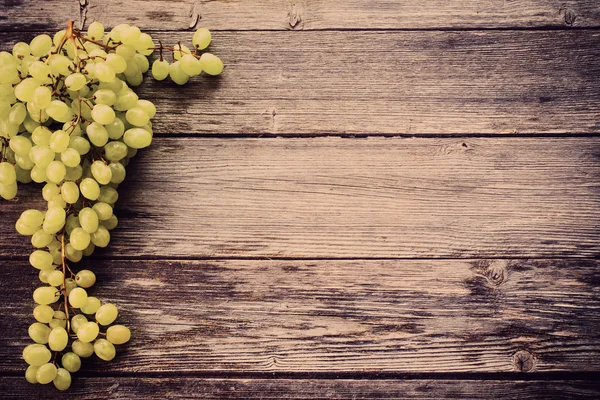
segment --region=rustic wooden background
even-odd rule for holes
[[[68,394],[25,383],[21,350],[27,344],[36,274],[27,264],[28,241],[13,230],[19,211],[39,202],[39,187],[21,187],[17,201],[0,203],[0,397],[5,398],[223,398],[302,399],[333,398],[591,398],[600,398],[600,263],[600,3],[596,0],[305,0],[127,0],[0,0],[0,48],[63,27],[68,19],[136,24],[166,42],[190,39],[195,24],[214,30],[212,49],[228,66],[220,79],[198,79],[184,87],[147,81],[140,95],[157,103],[156,142],[133,162],[118,205],[119,224],[110,247],[84,263],[99,273],[99,281],[92,293],[119,305],[122,321],[132,327],[134,339],[109,366],[97,360],[85,362]]]

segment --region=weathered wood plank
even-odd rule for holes
[[[130,326],[135,337],[109,366],[112,373],[239,371],[276,372],[398,372],[403,373],[596,371],[600,370],[600,263],[590,260],[475,260],[306,261],[276,260],[200,261],[150,261],[96,260],[83,264],[98,272],[98,285],[89,291],[120,306],[120,322]],[[37,274],[25,261],[6,261],[1,264],[0,301],[3,305],[0,325],[11,328],[0,330],[0,371],[16,373],[24,368],[20,352],[29,341],[26,328],[33,321],[31,293],[36,286]],[[96,360],[86,360],[84,371],[106,373],[106,363]]]
[[[600,86],[596,83],[600,72],[600,31],[490,31],[485,32],[306,32],[299,35],[287,32],[225,32],[215,35],[214,52],[223,58],[228,67],[220,79],[201,78],[195,83],[180,87],[168,82],[151,82],[140,89],[141,96],[156,102],[159,113],[154,127],[157,133],[216,134],[370,134],[416,134],[600,133]],[[0,42],[8,46],[24,37],[21,33],[0,34]],[[166,43],[174,43],[183,37],[178,33],[157,34]]]
[[[113,242],[103,254],[107,256],[162,257],[382,258],[440,257],[444,258],[547,257],[594,257],[600,255],[599,138],[468,138],[416,139],[398,138],[343,139],[339,138],[287,139],[237,139],[157,138],[149,151],[142,152],[130,165],[127,185],[123,185],[117,211],[121,224],[113,233]],[[35,204],[32,199],[41,199],[38,187],[22,188],[17,201],[0,203],[0,210],[9,222],[0,224],[0,256],[25,256],[30,248],[27,238],[18,236],[12,224],[22,210]]]
[[[331,398],[340,399],[484,399],[506,400],[520,398],[547,400],[552,399],[587,399],[596,400],[600,394],[600,384],[596,381],[577,380],[573,381],[554,380],[550,381],[452,380],[371,380],[267,379],[208,379],[189,377],[165,378],[146,378],[142,376],[134,378],[117,377],[103,378],[87,378],[77,377],[69,391],[61,393],[47,386],[30,385],[21,377],[0,377],[0,390],[14,399],[44,398],[51,393],[53,399],[72,399],[74,395],[79,399],[93,400],[116,399],[145,399],[149,398],[174,399],[250,399],[275,400],[284,399],[307,400]]]
[[[86,8],[87,22],[98,20],[110,26],[125,22],[133,23],[146,29],[161,30],[178,30],[187,29],[197,21],[199,25],[221,30],[267,30],[377,29],[454,29],[477,28],[600,27],[600,9],[594,0],[516,0],[508,1],[496,0],[480,2],[474,1],[417,0],[400,2],[392,0],[354,0],[339,2],[323,0],[298,1],[284,0],[265,0],[258,2],[250,0],[221,0],[213,1],[177,0],[130,0],[125,3],[115,0],[96,1],[92,0]],[[26,1],[4,0],[0,1],[5,15],[0,20],[0,30],[11,30],[16,26],[20,29],[64,26],[68,17],[80,22],[79,1],[49,0],[33,5]]]

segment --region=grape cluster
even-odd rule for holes
[[[116,306],[89,295],[87,291],[97,280],[91,270],[72,271],[68,262],[76,263],[93,253],[96,247],[104,248],[110,243],[110,232],[119,223],[112,209],[118,198],[117,187],[125,180],[127,164],[137,151],[150,145],[153,137],[152,122],[157,110],[150,101],[140,99],[131,88],[142,84],[143,74],[151,68],[147,56],[160,49],[160,57],[152,65],[152,74],[159,81],[169,76],[177,85],[204,71],[210,75],[219,75],[224,66],[216,56],[206,53],[199,55],[197,51],[205,49],[211,41],[210,31],[200,28],[193,36],[194,52],[180,44],[172,48],[156,46],[151,36],[130,25],[120,24],[107,33],[100,22],[93,22],[85,33],[74,29],[71,20],[68,27],[52,36],[38,35],[29,44],[22,42],[15,44],[11,53],[0,51],[0,196],[9,201],[17,195],[17,183],[43,182],[42,195],[47,204],[46,210],[29,209],[23,212],[16,223],[16,231],[30,237],[34,249],[29,258],[30,264],[39,271],[39,279],[44,285],[34,290],[33,299],[37,305],[33,312],[35,320],[28,332],[34,343],[24,348],[23,357],[29,365],[25,375],[28,382],[46,384],[51,382],[62,391],[71,385],[71,374],[81,369],[81,359],[96,354],[101,360],[111,361],[116,355],[115,346],[128,342],[132,333],[126,326],[114,324],[118,314]],[[163,59],[164,50],[172,51],[174,61],[171,65]]]

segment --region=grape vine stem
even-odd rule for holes
[[[63,283],[63,292],[65,311],[67,326],[67,332],[71,331],[70,330],[70,323],[68,305],[68,300],[66,282],[66,275],[68,266],[66,262],[65,239],[65,234],[63,230],[61,237],[61,255],[62,261]]]

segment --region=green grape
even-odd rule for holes
[[[199,50],[203,50],[209,46],[211,41],[211,32],[206,28],[200,28],[193,34],[192,42],[195,48]]]
[[[31,265],[35,268],[40,270],[51,269],[53,268],[53,257],[49,252],[41,250],[35,250],[30,254],[29,261]]]
[[[106,339],[110,342],[117,345],[123,344],[129,341],[131,336],[130,329],[123,325],[115,325],[108,328],[106,332]]]
[[[95,245],[92,243],[90,243],[86,249],[82,250],[83,255],[86,256],[91,256],[93,253],[95,249]]]
[[[140,29],[134,26],[127,26],[120,32],[121,42],[128,45],[133,45],[139,38],[141,34],[141,33]]]
[[[48,339],[48,344],[49,348],[53,351],[62,351],[67,346],[68,342],[68,334],[66,330],[62,327],[56,327],[51,330]]]
[[[218,75],[222,72],[224,67],[222,61],[216,56],[212,54],[208,53],[203,53],[200,59],[200,63],[203,71],[208,74],[214,76]]]
[[[187,46],[179,44],[177,44],[172,48],[174,48],[173,55],[173,57],[175,61],[179,61],[185,54],[191,54],[190,50]]]
[[[70,138],[70,142],[69,146],[77,151],[80,155],[84,155],[88,153],[90,151],[91,145],[90,147],[90,142],[86,139],[82,137],[78,136],[75,136]]]
[[[118,47],[117,46],[116,53],[122,57],[127,61],[131,61],[136,53],[136,49],[132,46],[127,44],[123,44]]]
[[[41,229],[39,229],[39,230],[35,232],[31,238],[31,242],[34,247],[37,248],[42,248],[48,246],[53,239],[55,237],[52,235],[47,233]]]
[[[66,329],[67,324],[67,320],[66,315],[63,311],[55,311],[53,317],[53,318],[49,325],[53,329],[57,327],[61,327]]]
[[[51,286],[58,287],[62,285],[64,280],[64,275],[62,271],[57,270],[53,270],[48,276],[47,279],[47,283],[51,285]]]
[[[100,195],[100,188],[98,184],[94,179],[90,178],[86,178],[81,181],[80,186],[80,191],[82,195],[86,198],[90,200],[97,200]]]
[[[92,315],[90,314],[95,314],[100,307],[101,307],[101,303],[100,300],[95,297],[89,295],[86,304],[79,310],[85,314]]]
[[[62,208],[50,208],[46,213],[44,222],[42,226],[44,231],[50,234],[54,234],[60,231],[64,225],[66,220],[66,211]]]
[[[81,270],[75,275],[75,280],[78,285],[83,288],[88,288],[92,286],[93,286],[96,281],[96,277],[94,273],[92,271],[88,270]]]
[[[98,122],[94,122],[87,126],[86,131],[89,140],[94,146],[99,147],[103,147],[108,141],[109,137],[105,127]]]
[[[16,173],[15,169],[13,165],[7,162],[1,162],[0,165],[0,184],[7,185],[13,184],[16,180]]]
[[[51,96],[51,89],[46,86],[40,86],[34,90],[33,96],[32,100],[35,105],[42,110],[46,108],[50,105],[52,99]]]
[[[92,175],[98,183],[105,185],[111,181],[112,177],[112,172],[109,166],[103,162],[98,160],[98,161],[93,162],[90,168]]]
[[[138,100],[138,96],[131,90],[126,90],[128,91],[122,92],[117,94],[117,99],[114,105],[114,109],[118,111],[125,111],[137,105]]]
[[[49,180],[54,183],[60,183],[64,179],[66,172],[66,168],[64,164],[60,161],[52,161],[46,168],[46,174]]]
[[[104,221],[101,222],[102,226],[103,226],[108,230],[110,231],[118,226],[118,221],[117,217],[113,215],[108,220]]]
[[[145,56],[151,55],[154,49],[155,45],[151,36],[145,33],[141,33],[139,38],[133,46],[139,53]]]
[[[52,39],[49,35],[43,34],[35,37],[30,43],[29,47],[31,54],[37,57],[41,57],[47,54],[52,46]]]
[[[19,135],[21,136],[16,136],[10,139],[9,146],[16,154],[21,155],[28,155],[28,154],[32,147],[31,141],[27,137]]]
[[[87,248],[91,240],[90,234],[80,227],[78,227],[73,229],[73,230],[70,234],[70,239],[69,237],[70,243],[74,249],[81,251]]]
[[[74,353],[83,358],[87,358],[94,354],[94,351],[92,343],[87,342],[83,342],[79,340],[75,340],[72,344],[72,349]]]
[[[133,128],[128,130],[124,133],[123,140],[127,146],[137,149],[148,147],[152,141],[152,137],[151,133],[146,130],[142,128]]]
[[[103,24],[97,21],[94,21],[88,28],[87,35],[90,39],[98,41],[99,40],[104,36],[104,28]]]
[[[69,204],[74,204],[78,201],[79,197],[79,188],[76,183],[72,182],[64,182],[61,186],[61,195],[64,201]]]
[[[79,222],[82,228],[87,232],[91,234],[97,231],[98,227],[98,221],[99,223],[98,214],[91,208],[87,207],[82,209],[79,213]]]
[[[62,263],[62,254],[60,249],[57,249],[50,252],[53,257],[53,263],[57,265]]]
[[[116,353],[116,349],[112,343],[105,339],[98,339],[93,343],[94,352],[99,358],[105,361],[110,361],[115,357]]]
[[[39,344],[47,344],[49,339],[49,334],[51,333],[51,329],[45,324],[38,322],[34,322],[36,323],[31,324],[28,330],[28,334],[33,341]]]
[[[112,304],[105,304],[100,307],[96,312],[96,320],[102,325],[109,325],[116,320],[118,315],[118,311],[116,307]]]
[[[100,190],[100,194],[98,198],[99,201],[108,203],[109,204],[115,204],[118,199],[118,192],[113,187],[107,186],[103,186]]]
[[[46,83],[50,83],[51,81],[49,76],[52,72],[50,66],[43,62],[39,61],[33,61],[29,66],[29,73],[32,77],[40,82]]]
[[[69,214],[67,218],[65,226],[65,231],[67,235],[72,235],[73,230],[76,228],[81,226],[79,222],[79,217],[73,214]]]
[[[115,118],[115,120],[110,124],[104,126],[107,131],[109,138],[115,140],[119,139],[122,137],[125,130],[125,126],[123,122],[120,118]]]
[[[102,104],[96,104],[92,110],[92,118],[100,124],[105,125],[109,124],[114,121],[115,117],[115,112],[110,106]]]
[[[27,236],[33,235],[36,231],[37,227],[32,227],[24,224],[22,220],[18,219],[15,225],[16,230],[19,234]]]
[[[25,119],[27,115],[27,110],[25,106],[21,103],[17,103],[12,106],[12,107],[8,117],[10,123],[17,126],[21,124]]]
[[[75,167],[79,165],[81,161],[81,157],[78,151],[73,148],[68,148],[61,152],[61,153],[60,157],[62,162],[64,163],[66,167],[71,167],[71,168]]]
[[[57,373],[53,381],[54,386],[59,390],[63,391],[68,389],[71,385],[71,377],[70,373],[67,369],[63,368],[58,368]]]
[[[179,61],[175,62],[169,66],[169,75],[172,81],[179,85],[183,85],[188,82],[190,76],[183,71],[180,65]]]
[[[59,122],[66,122],[70,120],[73,116],[73,112],[69,106],[63,102],[59,100],[53,100],[50,104],[45,110],[50,117]]]
[[[42,195],[44,199],[44,200],[48,201],[54,197],[60,194],[60,190],[58,186],[56,184],[52,183],[47,183],[42,189]]]
[[[104,146],[105,158],[110,161],[119,161],[127,156],[128,151],[128,147],[125,143],[118,141],[111,141]]]
[[[112,66],[105,62],[100,62],[95,64],[94,70],[94,74],[99,81],[104,82],[110,82],[115,79],[115,75],[116,73]]]
[[[58,195],[48,201],[47,205],[48,209],[57,208],[62,209],[66,207],[66,203],[63,198],[62,195]]]
[[[70,90],[75,91],[77,91],[81,89],[86,85],[87,81],[86,76],[80,73],[75,73],[70,75],[66,78],[64,82],[66,87]]]
[[[123,182],[126,177],[126,170],[124,165],[119,162],[111,162],[109,165],[110,168],[112,173],[111,183],[119,184]]]
[[[49,145],[50,149],[56,153],[61,153],[67,149],[69,145],[70,141],[70,137],[65,131],[61,130],[56,130],[51,136],[49,141]]]
[[[132,125],[139,127],[146,125],[149,121],[149,115],[145,112],[143,108],[135,106],[129,109],[126,113],[126,118],[128,122]]]
[[[67,352],[62,356],[61,363],[64,368],[65,369],[70,372],[73,373],[77,372],[81,367],[81,360],[79,356],[75,353],[73,352]]]
[[[115,103],[117,98],[116,93],[109,89],[98,89],[94,94],[94,99],[96,103],[96,105],[102,104],[103,105],[111,106]]]
[[[26,370],[25,376],[27,381],[28,382],[34,384],[38,383],[36,376],[37,370],[40,368],[35,366],[30,365]]]
[[[149,62],[147,58],[141,54],[135,54],[133,60],[133,61],[137,66],[139,69],[141,73],[146,73],[150,67]]]
[[[202,67],[198,59],[193,55],[189,54],[185,54],[179,61],[181,69],[189,76],[195,76],[199,75],[202,71]]]
[[[156,114],[156,108],[152,102],[145,100],[138,100],[137,105],[137,107],[142,108],[144,111],[149,117],[149,118],[153,118]]]
[[[33,227],[37,227],[41,226],[44,220],[44,215],[41,211],[33,209],[28,209],[21,214],[20,219],[25,225]]]
[[[103,221],[109,219],[113,214],[113,209],[109,204],[101,202],[99,202],[94,204],[92,208],[96,213],[98,216],[98,220]]]
[[[60,293],[55,287],[49,286],[43,286],[39,287],[34,291],[33,296],[34,301],[38,304],[45,305],[51,304],[56,302],[60,297]]]
[[[99,330],[99,325],[95,322],[86,322],[88,323],[81,324],[78,329],[77,336],[80,341],[86,343],[93,341],[98,336]]]
[[[68,243],[65,247],[65,255],[68,260],[72,262],[78,262],[82,259],[83,255],[82,251],[80,250],[75,249],[71,244],[72,243]]]
[[[40,270],[38,274],[38,276],[39,280],[43,283],[48,283],[48,277],[52,270],[48,269],[50,270]]]
[[[66,291],[67,297],[73,289],[77,288],[77,285],[74,279],[70,278],[69,278],[65,280],[66,287]]]
[[[39,126],[39,127],[35,129],[32,133],[31,138],[34,143],[39,146],[48,146],[52,133],[47,127],[43,126]],[[53,154],[52,158],[52,160],[54,156]],[[37,161],[36,164],[38,164]]]
[[[38,322],[45,323],[50,323],[53,318],[54,314],[54,311],[50,306],[46,305],[39,305],[34,308],[33,313],[34,317]]]
[[[40,81],[34,78],[27,78],[18,83],[14,89],[14,93],[17,99],[23,102],[32,102],[35,89],[41,85]]]
[[[151,68],[152,75],[154,79],[160,81],[164,80],[168,75],[169,77],[169,71],[170,65],[167,61],[163,60],[156,60],[152,65],[152,70]]]
[[[56,378],[57,374],[57,368],[54,364],[50,363],[45,363],[39,367],[36,373],[36,378],[39,384],[47,384],[51,382]]]
[[[38,367],[46,363],[51,359],[52,355],[49,349],[45,345],[41,344],[32,344],[25,347],[22,354],[24,359],[26,363],[33,366]]]
[[[79,287],[72,289],[69,295],[68,296],[69,303],[72,307],[77,308],[79,308],[85,305],[88,297],[86,290],[80,287]]]
[[[76,334],[78,330],[81,325],[88,322],[87,318],[82,314],[78,314],[71,318],[71,322],[70,326],[72,331]]]

